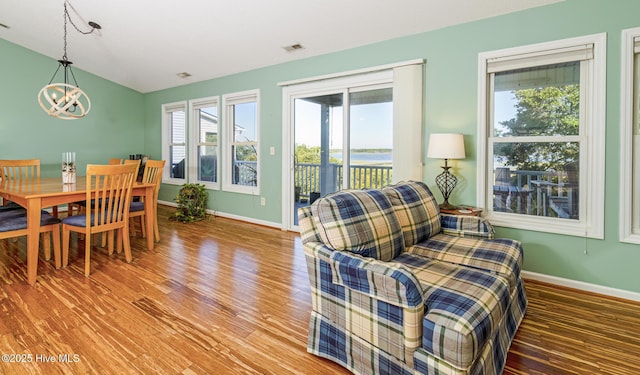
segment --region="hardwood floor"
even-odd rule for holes
[[[228,374],[349,374],[343,367],[306,353],[306,340],[311,301],[302,246],[297,234],[221,218],[195,224],[183,224],[166,220],[173,208],[160,206],[161,241],[153,252],[148,252],[142,238],[132,239],[133,263],[125,264],[123,253],[108,257],[106,249],[93,249],[91,277],[83,276],[84,257],[72,248],[69,268],[55,271],[53,264],[40,258],[38,282],[34,287],[26,283],[25,241],[0,241],[0,353],[4,355],[0,364],[0,372],[7,374]],[[529,310],[510,350],[505,374],[640,374],[640,304],[608,298],[528,281]]]

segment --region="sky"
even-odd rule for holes
[[[392,148],[392,103],[381,103],[377,104],[357,105],[351,107],[351,148]],[[302,100],[296,100],[296,122],[295,143],[311,146],[320,146],[320,105]],[[342,148],[343,132],[343,107],[334,107],[331,113],[332,123],[330,149]]]

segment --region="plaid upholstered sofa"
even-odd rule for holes
[[[478,217],[442,215],[429,188],[423,182],[409,181],[376,190],[349,190],[330,194],[298,212],[313,301],[308,340],[308,352],[337,362],[356,374],[498,374],[503,371],[509,346],[525,313],[527,302],[522,278],[520,274],[523,256],[521,243],[508,239],[494,239],[494,230],[486,220]]]

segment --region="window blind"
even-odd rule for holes
[[[423,84],[423,63],[393,68],[393,160],[392,164],[393,172],[393,182],[398,182],[404,180],[415,180],[422,181],[423,170],[422,153]]]
[[[575,46],[538,51],[531,53],[526,53],[500,57],[491,58],[487,60],[487,73],[493,73],[511,70],[521,69],[533,66],[539,66],[565,63],[575,61],[588,60],[593,59],[594,55],[593,51],[594,47],[593,44],[584,44]]]
[[[640,37],[635,37],[634,40],[634,53],[640,53]]]

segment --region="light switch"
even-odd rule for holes
[[[275,148],[276,147],[272,146],[270,148],[270,155],[273,155],[271,156],[275,155]]]

